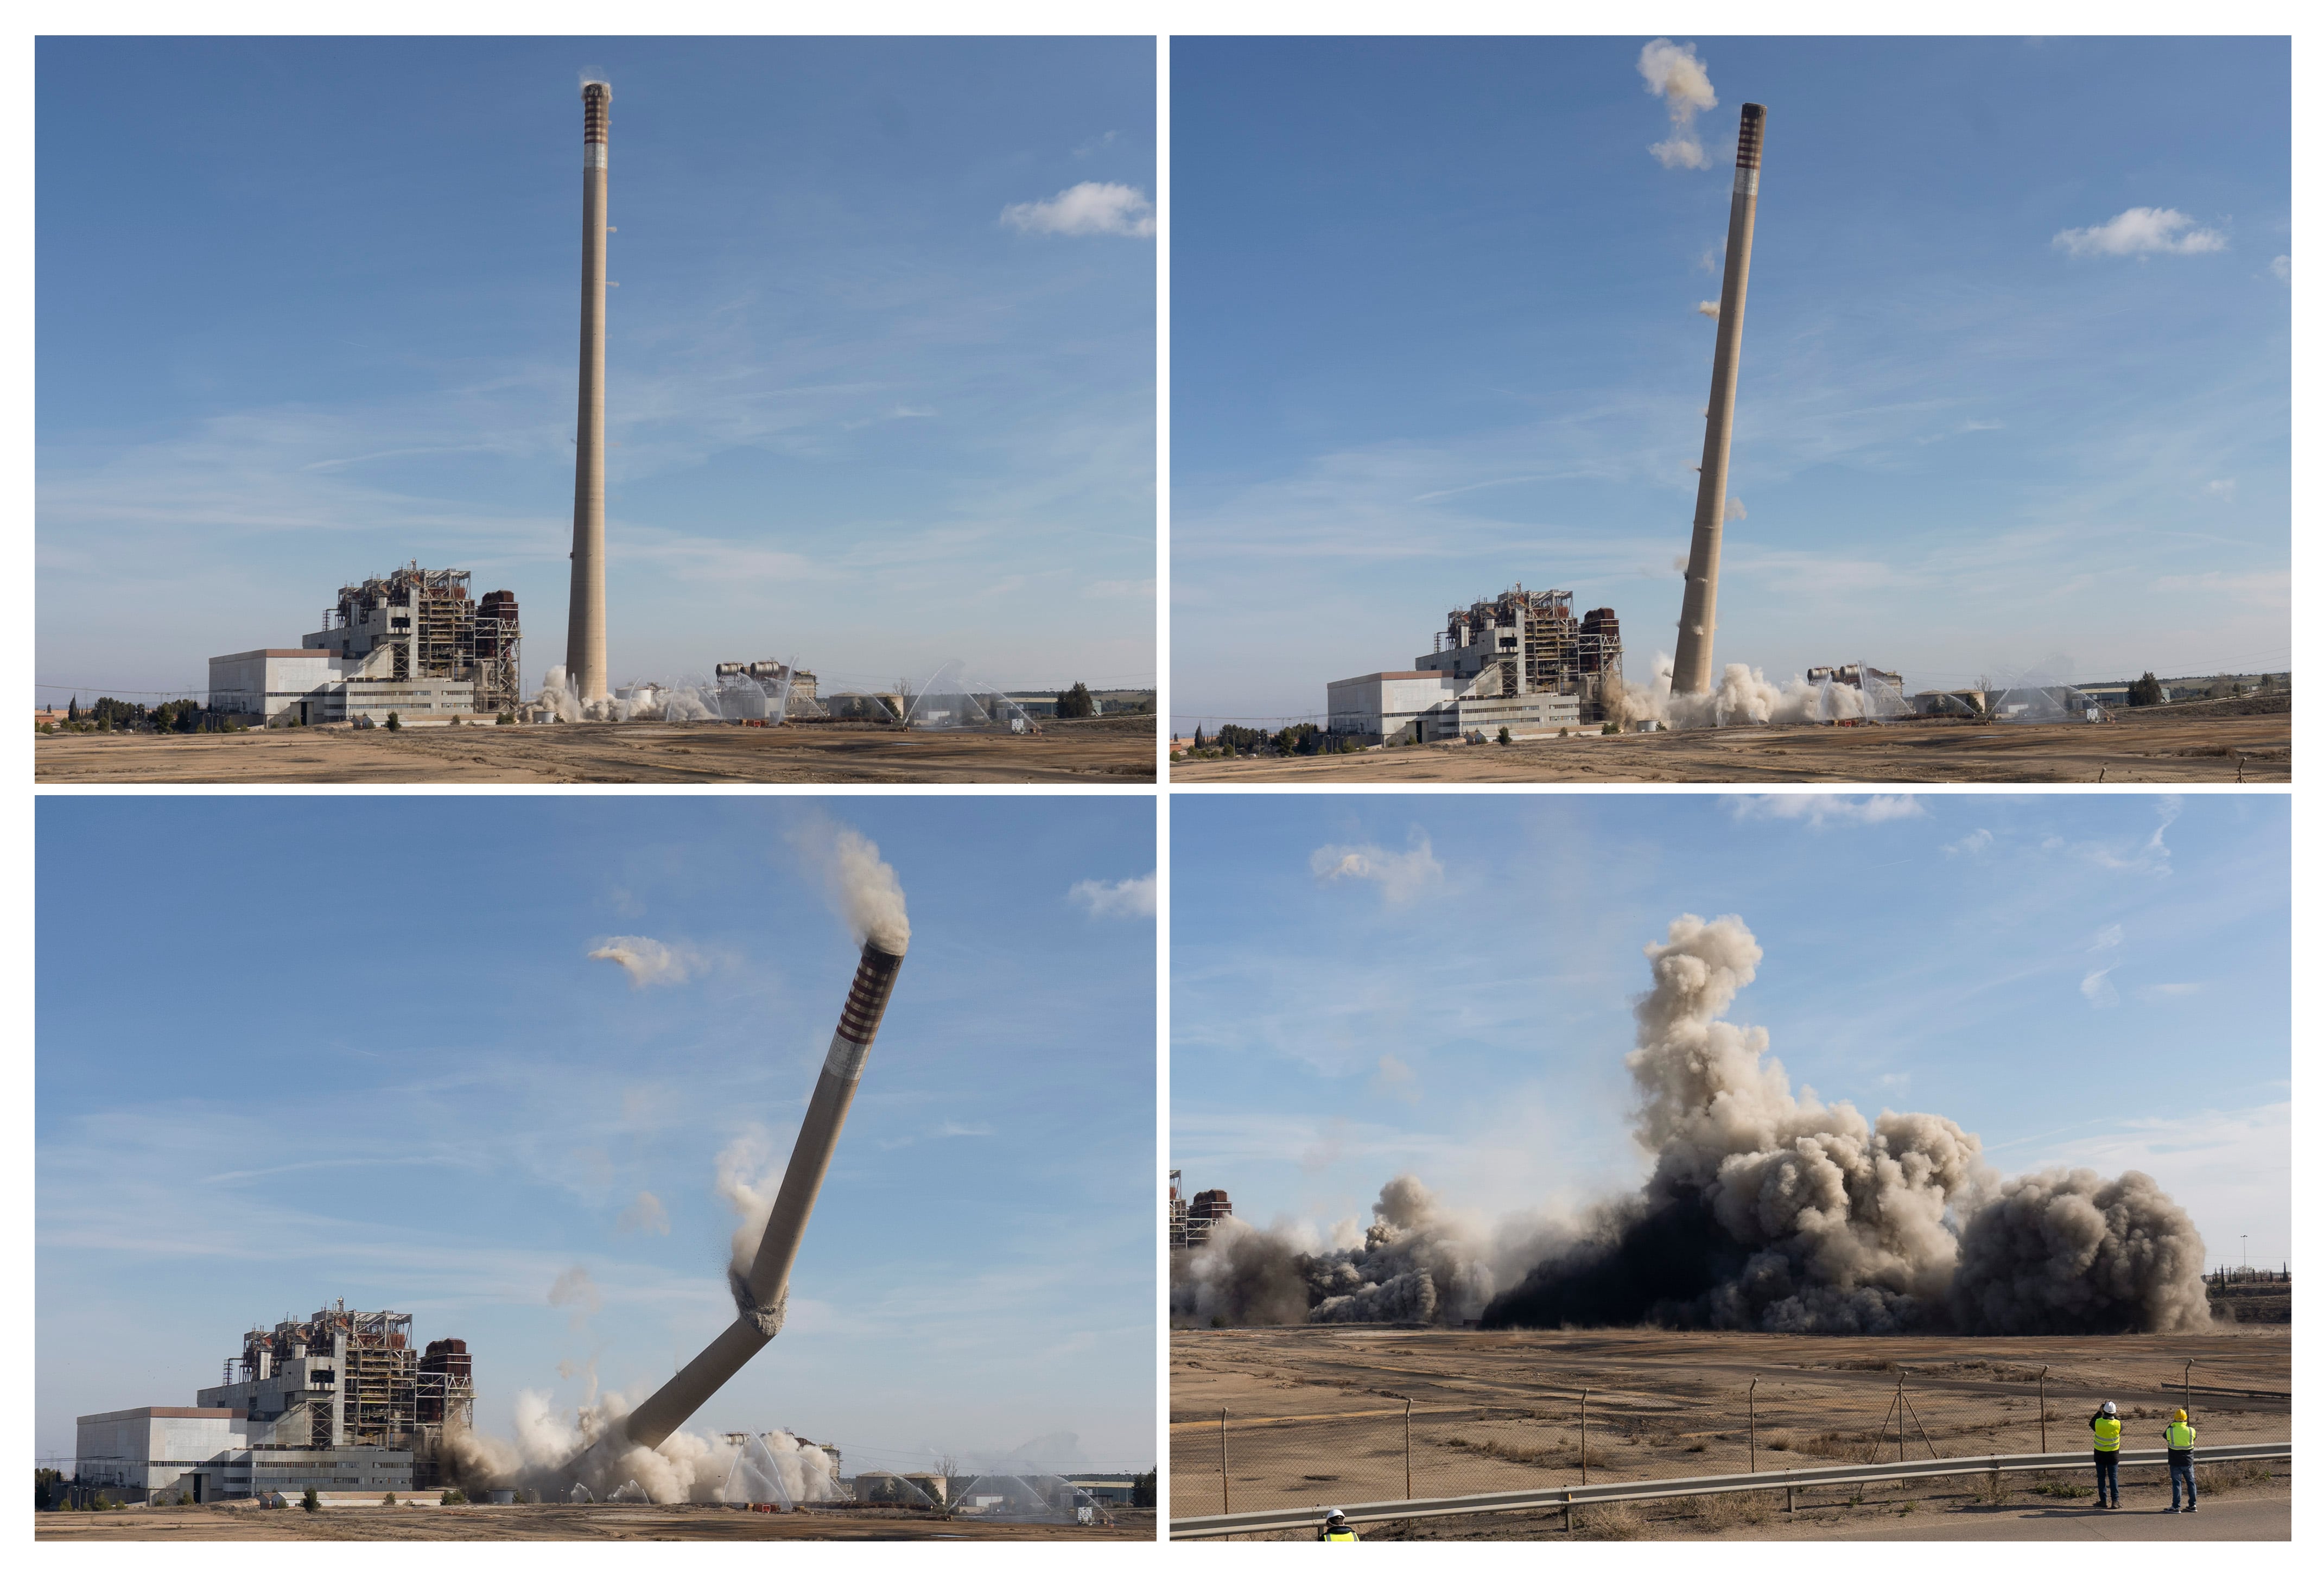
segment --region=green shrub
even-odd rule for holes
[[[439,1500],[440,1505],[448,1506],[464,1505],[468,1501],[464,1492],[457,1487],[445,1489]]]
[[[310,1486],[305,1489],[300,1506],[310,1514],[319,1513],[321,1505],[316,1488]]]
[[[399,715],[396,712],[391,711],[384,724],[386,729],[391,732],[400,731],[401,727]]]

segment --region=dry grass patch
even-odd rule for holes
[[[1646,1521],[1640,1510],[1631,1503],[1617,1503],[1593,1505],[1576,1509],[1573,1515],[1576,1534],[1595,1540],[1625,1541],[1637,1538],[1646,1533]]]
[[[2274,1472],[2270,1464],[2260,1460],[2241,1460],[2213,1466],[2198,1465],[2195,1473],[2195,1483],[2199,1494],[2227,1493],[2264,1485],[2273,1479]]]

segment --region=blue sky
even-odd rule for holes
[[[1364,1220],[1381,1183],[1408,1168],[1455,1208],[1486,1218],[1576,1205],[1637,1184],[1649,1164],[1629,1142],[1631,1002],[1650,982],[1643,951],[1681,913],[1740,916],[1766,953],[1730,1018],[1767,1029],[1773,1055],[1826,1100],[1948,1116],[1981,1137],[1989,1162],[2008,1174],[2059,1164],[2148,1171],[2190,1210],[2216,1260],[2232,1260],[2247,1231],[2254,1263],[2290,1256],[2289,796],[1230,796],[1177,794],[1173,802],[1171,1159],[1194,1188],[1223,1187],[1253,1221]],[[1370,874],[1327,879],[1356,850]]]
[[[706,674],[719,659],[797,658],[829,680],[921,677],[949,658],[991,683],[1150,683],[1154,667],[1154,48],[1150,40],[41,40],[38,50],[38,682],[124,691],[205,686],[210,655],[298,642],[342,584],[414,557],[519,595],[529,682],[564,656],[578,317],[581,73],[613,80],[608,403],[609,635],[613,679]]]
[[[1769,108],[1729,487],[1744,513],[1728,528],[1715,655],[1785,677],[1812,664],[1862,659],[1903,671],[1913,688],[2027,672],[2098,677],[2289,665],[2289,45],[2278,39],[1815,40],[1685,37],[1718,99],[1692,121],[1706,168],[1666,167],[1650,150],[1674,125],[1638,68],[1645,40],[1176,40],[1172,56],[1172,620],[1176,720],[1317,713],[1329,679],[1407,666],[1452,608],[1523,582],[1618,611],[1634,681],[1673,645],[1695,492],[1717,302],[1740,104]]]
[[[601,1384],[641,1397],[733,1319],[723,1274],[733,1216],[715,1189],[720,1150],[756,1129],[780,1166],[838,1017],[857,952],[788,837],[830,820],[869,834],[899,875],[915,927],[910,953],[796,1267],[788,1327],[691,1424],[699,1431],[780,1426],[841,1445],[851,1468],[1016,1450],[1120,1468],[1151,1465],[1154,1447],[1154,805],[1136,798],[298,797],[45,798],[39,804],[37,1452],[70,1454],[75,1414],[191,1401],[250,1327],[344,1299],[414,1313],[420,1338],[465,1337],[476,1358],[479,1425],[507,1437],[518,1389],[547,1390],[569,1413],[592,1360]],[[686,978],[639,988],[588,951],[618,934],[669,945]],[[602,1303],[549,1303],[552,1285],[579,1266]]]

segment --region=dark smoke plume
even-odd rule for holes
[[[1237,1322],[1384,1321],[1534,1327],[1633,1325],[1849,1333],[1950,1330],[1976,1334],[2190,1330],[2209,1326],[2201,1240],[2188,1216],[2142,1173],[2108,1181],[2085,1170],[2001,1180],[1985,1164],[1978,1138],[1941,1116],[1884,1112],[1869,1122],[1851,1105],[1794,1091],[1762,1028],[1738,1026],[1725,1016],[1763,955],[1741,920],[1686,916],[1646,950],[1655,986],[1636,1003],[1637,1045],[1626,1060],[1640,1095],[1632,1135],[1655,1164],[1639,1194],[1602,1203],[1577,1225],[1504,1227],[1496,1249],[1446,1218],[1409,1175],[1386,1187],[1363,1241],[1330,1251],[1238,1223],[1173,1264],[1173,1316]]]

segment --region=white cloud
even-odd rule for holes
[[[2288,281],[2291,275],[2291,261],[2288,255],[2278,255],[2270,262],[2270,271],[2277,280]]]
[[[1955,842],[1945,844],[1942,850],[1947,857],[1966,856],[1973,859],[1981,857],[1993,846],[1995,839],[1989,830],[1981,827],[1974,830]]]
[[[1826,794],[1774,794],[1738,799],[1735,809],[1735,819],[1804,820],[1818,829],[1826,824],[1867,824],[1923,816],[1927,813],[1918,798],[1898,795],[1871,795],[1857,797]]]
[[[1736,496],[1729,496],[1727,501],[1724,518],[1728,521],[1744,520],[1748,517],[1742,500]]]
[[[1698,301],[1695,309],[1699,314],[1716,321],[1720,314],[1720,303],[1713,300]]]
[[[1310,857],[1311,870],[1318,881],[1370,880],[1379,883],[1384,897],[1392,903],[1406,900],[1428,885],[1443,881],[1443,870],[1425,833],[1415,829],[1409,851],[1403,853],[1390,853],[1374,844],[1350,845],[1335,844],[1318,847]]]
[[[2109,968],[2092,971],[2085,975],[2080,986],[2082,994],[2094,1008],[2103,1008],[2114,1007],[2119,1003],[2119,997],[2108,976],[2113,970]]]
[[[1383,1054],[1379,1058],[1374,1087],[1378,1091],[1403,1102],[1416,1104],[1423,1096],[1412,1069],[1392,1054]]]
[[[1649,94],[1662,97],[1666,105],[1673,131],[1669,140],[1650,145],[1649,152],[1666,168],[1706,169],[1710,162],[1692,126],[1698,112],[1717,106],[1718,101],[1703,64],[1694,53],[1694,45],[1679,46],[1666,38],[1657,38],[1642,48],[1637,65]]]
[[[2164,795],[2157,803],[2158,824],[2148,838],[2135,851],[2126,854],[2106,844],[2094,842],[2079,844],[2076,851],[2091,862],[2103,869],[2163,874],[2171,873],[2171,851],[2164,841],[2164,833],[2181,812],[2181,799],[2176,795]]]
[[[2119,924],[2107,925],[2094,935],[2089,948],[2093,953],[2119,947],[2124,938],[2124,931]]]
[[[2215,230],[2195,227],[2196,221],[2173,208],[2132,207],[2099,226],[2060,231],[2052,244],[2075,256],[2108,255],[2143,255],[2155,253],[2190,254],[2226,250],[2226,237]]]
[[[613,936],[601,941],[588,954],[590,959],[612,962],[624,970],[633,989],[683,982],[701,967],[701,958],[687,949],[672,947],[653,939],[639,936]]]
[[[2204,488],[2206,493],[2225,502],[2233,502],[2236,494],[2236,481],[2230,477],[2208,482]]]
[[[1000,221],[1026,233],[1074,235],[1109,235],[1148,239],[1156,234],[1155,214],[1150,201],[1137,189],[1116,183],[1084,181],[1069,188],[1047,201],[1014,204],[1004,208]]]
[[[2139,987],[2133,991],[2135,998],[2143,1004],[2155,1004],[2163,1001],[2188,998],[2201,991],[2203,985],[2192,982],[2160,982]]]
[[[670,1225],[666,1208],[651,1192],[641,1191],[632,1204],[617,1218],[617,1229],[624,1232],[636,1231],[668,1236],[670,1232]]]
[[[1157,910],[1157,873],[1151,872],[1146,876],[1115,881],[1083,880],[1071,887],[1068,898],[1084,906],[1093,917],[1153,917]]]

